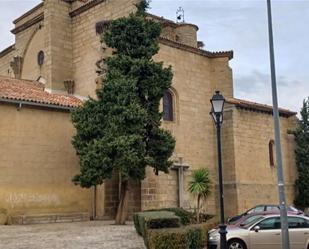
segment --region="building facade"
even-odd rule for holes
[[[89,96],[94,96],[100,81],[96,73],[96,62],[112,51],[102,51],[100,39],[106,22],[129,14],[135,11],[138,0],[46,0],[14,21],[15,27],[11,32],[15,35],[15,44],[0,52],[0,84],[0,109],[1,115],[0,130],[1,155],[0,170],[5,173],[0,175],[0,207],[7,209],[12,217],[16,217],[46,214],[91,213],[92,201],[92,190],[85,190],[73,185],[71,179],[78,170],[78,159],[70,142],[75,130],[70,122],[70,109],[78,105]],[[176,148],[173,156],[174,164],[169,174],[154,175],[151,169],[147,169],[147,178],[140,183],[131,183],[130,200],[130,212],[156,208],[181,206],[187,208],[195,208],[194,198],[186,191],[192,170],[203,167],[208,168],[213,180],[213,191],[204,206],[206,212],[216,214],[218,210],[216,132],[210,113],[210,100],[216,89],[220,90],[226,98],[225,119],[222,130],[224,184],[226,208],[226,215],[231,215],[260,203],[277,203],[276,161],[274,155],[274,137],[271,107],[264,105],[234,98],[232,72],[228,62],[233,58],[233,51],[219,52],[212,52],[202,49],[201,44],[197,39],[198,28],[195,24],[177,23],[149,14],[149,18],[161,23],[163,29],[160,41],[160,50],[154,59],[172,67],[174,75],[172,86],[163,101],[164,114],[163,127],[171,131],[176,139]],[[295,126],[297,120],[294,112],[280,109],[284,169],[288,204],[293,202],[296,171],[294,152],[294,137],[286,132]],[[98,218],[112,218],[116,212],[119,190],[117,175],[98,187],[96,198],[96,210]],[[14,90],[3,93],[12,83],[23,86],[18,97],[13,94]],[[61,103],[49,100],[61,98],[74,102]],[[41,88],[37,91],[29,91],[35,84],[40,84]],[[22,101],[27,104],[20,110],[18,104]],[[40,102],[43,106],[34,105]],[[25,98],[23,91],[28,93]]]

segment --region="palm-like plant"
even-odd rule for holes
[[[200,205],[201,199],[206,199],[209,195],[211,191],[211,182],[208,169],[203,168],[199,168],[201,169],[194,170],[192,173],[192,179],[189,183],[189,185],[188,189],[193,195],[197,196],[197,221],[199,224],[200,209]]]

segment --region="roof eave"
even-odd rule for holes
[[[183,50],[197,54],[210,58],[228,58],[229,60],[233,59],[234,52],[232,50],[228,51],[212,52],[205,50],[204,50],[190,46],[180,43],[176,42],[166,38],[160,37],[159,40],[159,42],[165,45],[166,45]]]
[[[245,110],[259,112],[271,115],[273,115],[273,108],[270,106],[258,106],[263,104],[253,103],[244,103],[238,102],[241,100],[234,100],[228,99],[227,98],[226,103],[233,105],[237,108]],[[287,118],[292,117],[297,115],[297,112],[295,112],[288,110],[280,108],[279,109],[279,115]]]
[[[56,105],[55,104],[41,103],[37,102],[29,101],[14,99],[0,97],[0,103],[12,104],[16,104],[20,107],[23,105],[28,106],[41,107],[45,108],[54,109],[65,111],[71,111],[77,108],[77,105],[76,107],[72,106]]]

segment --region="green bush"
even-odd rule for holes
[[[144,221],[146,221],[146,228],[149,229],[154,229],[171,228],[180,227],[180,218],[176,216],[172,217],[154,218],[148,218]]]
[[[196,216],[196,212],[188,211],[182,208],[176,207],[172,208],[166,208],[154,210],[148,210],[152,212],[164,211],[168,211],[173,212],[176,216],[180,217],[182,226],[183,225],[196,224],[197,222]],[[204,213],[200,213],[199,215],[200,217],[200,221],[201,223],[206,222],[215,216],[208,214]]]
[[[201,236],[201,240],[204,246],[208,245],[207,244],[208,235],[208,231],[212,229],[218,225],[217,219],[215,218],[213,218],[204,223],[191,225],[190,227],[193,228],[200,228],[202,231]]]
[[[207,239],[208,231],[216,226],[217,222],[215,218],[205,223],[199,224],[190,225],[179,228],[161,229],[155,229],[157,230],[151,229],[147,230],[147,234],[145,239],[145,243],[148,249],[199,249],[204,248],[207,244]]]
[[[139,213],[134,213],[133,215],[133,219],[134,225],[136,230],[139,235],[143,235],[142,234],[139,222]]]
[[[146,234],[146,230],[152,228],[150,229],[171,228],[180,227],[180,218],[173,213],[174,212],[162,211],[147,211],[145,212],[135,213],[133,217],[135,227],[137,232],[145,238]]]
[[[202,240],[202,231],[201,227],[186,226],[186,227],[166,229],[154,230],[148,230],[147,235],[147,245],[148,249],[202,249],[204,244]]]
[[[214,216],[204,214],[202,220],[207,220],[206,223],[186,225],[192,223],[196,223],[196,219],[194,213],[185,210],[180,208],[167,208],[159,211],[150,211],[135,213],[133,217],[136,230],[139,234],[143,236],[145,244],[148,249],[201,249],[207,245],[207,239],[208,231],[217,225],[216,218],[210,219]],[[180,227],[180,219],[182,224],[186,224],[185,226]]]
[[[189,249],[202,248],[203,248],[203,243],[202,239],[203,237],[202,235],[203,231],[201,227],[195,227],[197,228],[191,227],[192,228],[188,229],[187,236],[187,245]]]
[[[207,222],[213,218],[214,216],[214,215],[203,213],[198,214],[200,215],[200,222],[203,223]]]
[[[168,208],[162,209],[160,210],[170,211],[172,212],[181,219],[181,224],[183,225],[187,225],[191,224],[195,217],[194,213],[188,211],[182,208],[181,208],[175,207],[177,208]]]

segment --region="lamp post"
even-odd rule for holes
[[[219,227],[220,239],[220,249],[227,249],[227,245],[226,236],[227,233],[226,228],[224,214],[224,198],[223,187],[222,166],[221,144],[221,127],[223,120],[223,112],[225,99],[224,98],[220,93],[220,91],[216,91],[215,95],[214,95],[210,101],[212,106],[211,114],[214,120],[215,126],[216,124],[217,138],[218,162],[219,187],[220,193],[220,223]]]

